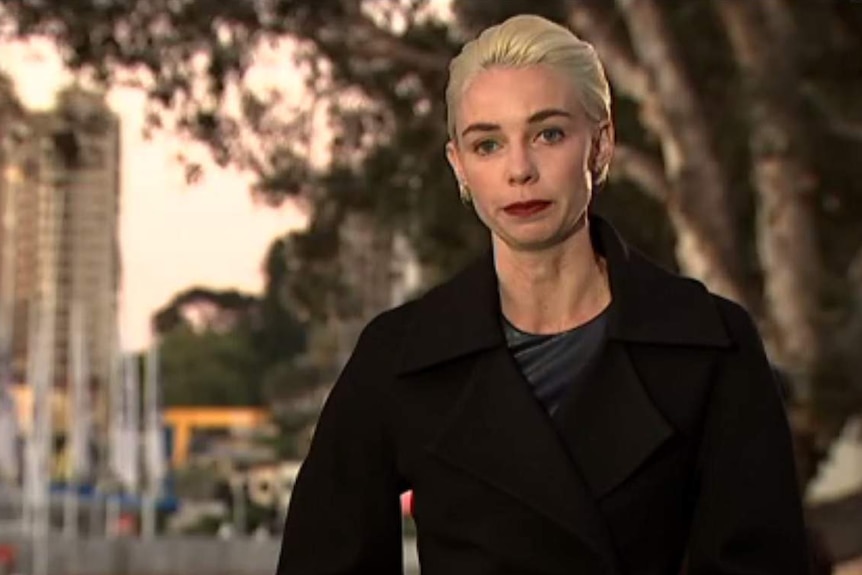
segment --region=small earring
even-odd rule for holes
[[[597,167],[590,170],[591,184],[592,189],[595,190],[599,188],[604,182],[603,173],[604,170]]]
[[[472,202],[471,192],[468,186],[462,182],[459,182],[459,193],[461,200],[463,204],[468,205]]]

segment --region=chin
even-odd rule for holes
[[[541,235],[537,234],[522,234],[517,236],[512,235],[508,236],[497,236],[497,239],[512,251],[521,252],[537,252],[549,249],[561,243],[564,239],[556,234],[545,234]]]

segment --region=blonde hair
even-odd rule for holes
[[[494,67],[520,67],[538,64],[548,65],[570,78],[579,95],[580,101],[589,119],[597,123],[611,121],[611,101],[610,88],[602,65],[592,45],[581,39],[568,29],[544,18],[532,15],[518,15],[485,30],[476,38],[466,43],[459,54],[449,64],[449,81],[446,89],[447,127],[450,140],[456,141],[455,119],[458,104],[469,83],[478,72]],[[600,174],[596,174],[598,182],[603,180],[607,170],[605,165]]]

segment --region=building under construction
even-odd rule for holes
[[[0,231],[0,284],[3,290],[1,343],[11,359],[7,366],[14,381],[26,380],[28,361],[32,361],[34,319],[52,297],[53,385],[64,386],[71,379],[70,342],[74,306],[80,307],[86,353],[95,390],[106,389],[117,344],[117,324],[120,263],[118,240],[120,135],[118,120],[101,97],[73,88],[60,94],[56,110],[31,114],[19,109],[7,114],[12,121],[0,125],[0,221],[4,222]]]

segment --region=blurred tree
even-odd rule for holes
[[[284,460],[296,460],[304,457],[327,390],[332,381],[332,377],[324,377],[322,372],[307,364],[285,363],[275,366],[267,372],[263,385],[265,394],[272,413],[272,419],[276,432],[268,443],[278,458]]]
[[[324,372],[322,363],[306,352],[307,328],[290,309],[283,293],[290,272],[283,254],[285,241],[274,242],[264,260],[265,289],[260,298],[233,290],[221,291],[195,287],[180,293],[152,316],[153,329],[162,337],[162,367],[166,405],[267,405],[273,410],[279,431],[272,444],[280,458],[296,457],[304,451],[307,436],[322,402],[321,392],[332,379],[332,373]]]
[[[286,365],[292,365],[305,349],[305,327],[283,304],[277,294],[285,277],[281,258],[272,256],[278,249],[274,247],[265,262],[266,285],[263,296],[259,298],[233,290],[219,291],[194,287],[177,295],[165,306],[154,314],[152,321],[155,330],[162,338],[163,371],[166,404],[171,405],[257,405],[277,394],[269,372],[281,373]],[[305,383],[282,378],[278,383],[288,387]]]
[[[846,128],[859,122],[833,101],[838,78],[844,90],[859,94],[862,45],[857,32],[862,21],[862,8],[839,2],[799,3],[777,0],[755,3],[733,0],[691,2],[677,9],[653,0],[618,0],[613,8],[597,1],[584,0],[571,4],[569,23],[597,45],[620,97],[636,104],[643,133],[659,144],[661,170],[654,165],[656,159],[631,146],[624,130],[616,168],[647,189],[659,190],[676,235],[676,259],[685,272],[706,281],[716,291],[744,303],[758,318],[772,357],[791,374],[803,404],[814,404],[829,421],[827,436],[849,411],[859,409],[860,397],[849,364],[852,356],[836,354],[848,329],[862,311],[845,295],[860,288],[850,280],[851,262],[862,258],[859,202],[851,202],[856,190],[846,184],[862,175],[853,164],[815,154],[814,149],[859,149],[859,134]],[[829,258],[822,247],[841,237],[840,258]],[[832,130],[822,130],[824,114],[832,117]],[[818,32],[812,36],[810,22],[818,22]],[[817,101],[822,97],[832,103],[828,107]]]
[[[253,345],[267,366],[274,366],[287,360],[291,360],[305,351],[308,325],[299,316],[302,310],[298,309],[285,296],[285,286],[290,275],[284,253],[284,240],[276,240],[270,247],[264,259],[263,268],[265,283],[263,294],[254,310],[249,327],[251,339]]]
[[[835,0],[817,2],[716,0],[664,3],[657,0],[559,0],[534,6],[522,1],[453,0],[451,23],[429,16],[431,3],[423,0],[280,0],[259,3],[169,2],[162,0],[5,0],[1,17],[15,36],[46,34],[60,44],[71,68],[89,71],[104,83],[135,82],[150,94],[151,124],[207,143],[217,161],[255,170],[260,177],[254,193],[274,203],[293,197],[305,198],[314,210],[310,231],[286,239],[280,251],[287,261],[286,296],[315,318],[332,313],[344,287],[338,266],[339,227],[348,213],[367,213],[371,225],[387,227],[409,238],[432,282],[445,276],[486,243],[483,231],[460,205],[442,153],[445,136],[442,99],[448,61],[464,37],[515,12],[536,10],[567,24],[596,45],[613,83],[619,143],[610,185],[598,202],[648,254],[708,283],[712,289],[744,303],[758,318],[772,356],[791,373],[803,402],[815,404],[830,431],[862,403],[852,378],[858,371],[858,338],[862,287],[850,271],[862,265],[862,202],[858,200],[862,122],[856,107],[862,87],[862,3]],[[292,69],[272,84],[253,81],[253,65],[272,52],[291,58]],[[289,99],[288,83],[302,77],[310,97]]]
[[[177,294],[166,306],[154,313],[152,320],[153,328],[157,334],[164,334],[182,326],[190,328],[194,327],[211,329],[217,331],[228,331],[242,324],[247,324],[253,308],[258,305],[258,300],[253,296],[241,293],[235,290],[220,291],[196,287]]]
[[[259,405],[261,401],[259,381],[263,367],[259,357],[244,334],[233,332],[220,333],[209,330],[197,332],[183,325],[162,336],[162,370],[164,402],[167,406],[226,405]]]

